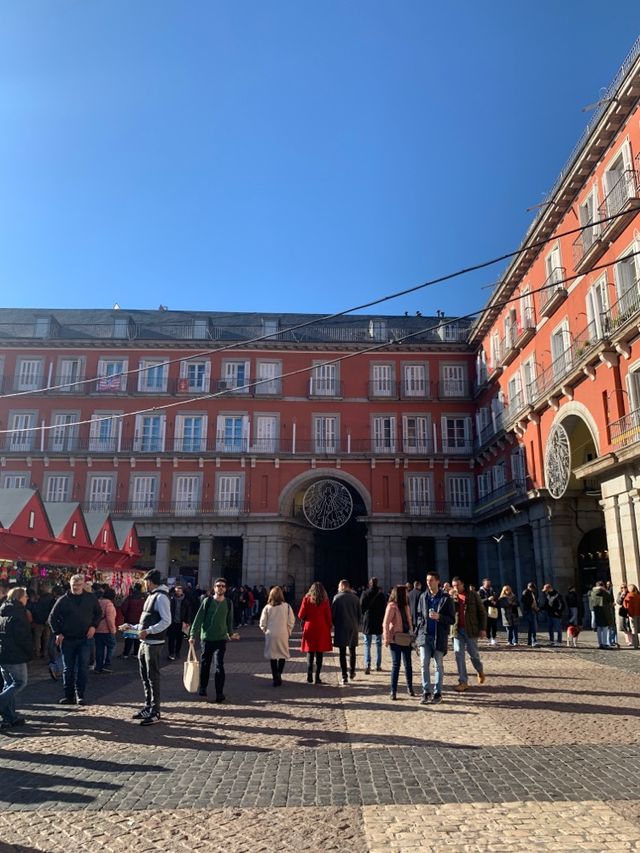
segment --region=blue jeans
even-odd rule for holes
[[[365,668],[371,668],[371,651],[372,639],[375,639],[376,647],[376,668],[381,668],[382,660],[382,635],[365,634],[363,635],[364,641],[364,662]]]
[[[26,687],[28,679],[28,674],[27,663],[21,664],[0,664],[0,670],[4,683],[4,687],[0,695],[0,715],[2,719],[8,722],[14,722],[18,717],[15,708],[15,696]]]
[[[553,617],[549,615],[548,620],[548,629],[549,639],[552,644],[554,641],[554,634],[557,635],[557,642],[562,644],[562,632],[561,619],[558,617]]]
[[[116,639],[114,635],[106,633],[96,633],[95,638],[96,658],[95,671],[99,672],[106,668],[110,668],[111,666],[113,652],[116,646]]]
[[[606,627],[597,627],[596,629],[598,642],[599,646],[604,646],[608,647],[610,645],[609,634],[609,628],[605,626]]]
[[[422,691],[425,696],[431,692],[430,673],[430,668],[431,660],[434,660],[434,669],[435,673],[433,691],[438,694],[442,692],[444,652],[440,651],[435,648],[435,638],[427,637],[424,646],[419,647],[421,665],[422,685]]]
[[[390,643],[389,647],[392,659],[391,682],[391,692],[395,694],[397,691],[401,659],[403,660],[406,680],[408,689],[412,689],[412,662],[411,658],[412,650],[412,646],[400,646],[394,643]]]
[[[506,626],[507,631],[508,641],[511,644],[517,644],[518,640],[518,626]]]
[[[62,643],[63,673],[63,684],[66,698],[74,699],[76,695],[80,698],[84,698],[89,666],[90,653],[94,642],[86,638],[78,639],[69,639],[65,638]]]
[[[532,645],[537,642],[537,633],[538,627],[537,618],[537,614],[534,610],[525,611],[528,628],[528,636],[527,641],[528,645]]]
[[[468,652],[472,663],[477,673],[483,673],[483,666],[480,658],[476,639],[467,636],[464,628],[458,628],[458,636],[453,639],[454,650],[460,683],[468,683],[468,675],[466,665],[465,652]]]
[[[610,646],[614,646],[617,645],[617,630],[615,626],[609,626],[608,631],[608,641]]]
[[[578,607],[569,607],[569,624],[578,625]]]

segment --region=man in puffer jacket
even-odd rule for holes
[[[25,718],[17,715],[15,700],[17,694],[26,687],[28,678],[27,662],[31,659],[33,647],[30,624],[26,613],[27,593],[26,588],[16,587],[9,591],[6,601],[0,607],[0,668],[4,682],[4,688],[0,694],[0,714],[2,718],[0,728],[4,729],[25,724]]]

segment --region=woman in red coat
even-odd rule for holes
[[[314,656],[316,665],[315,684],[322,684],[320,676],[323,660],[323,653],[331,651],[332,647],[331,633],[332,623],[331,609],[327,593],[322,583],[314,582],[303,599],[299,610],[298,617],[303,623],[303,629],[301,651],[307,652],[307,679],[308,683],[313,683],[313,672]]]

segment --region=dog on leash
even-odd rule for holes
[[[573,646],[575,648],[579,647],[578,646],[578,638],[580,633],[582,629],[578,625],[570,624],[567,627],[567,647]]]

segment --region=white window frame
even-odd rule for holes
[[[209,393],[210,388],[211,362],[208,360],[184,360],[180,362],[180,375],[178,381],[178,393],[191,393],[196,394]]]
[[[406,510],[409,515],[418,516],[430,515],[432,510],[432,479],[430,475],[412,473],[406,475],[405,482],[406,506]]]
[[[113,507],[116,483],[116,478],[115,474],[96,473],[88,475],[87,482],[86,500],[90,510],[110,511]]]
[[[202,494],[202,475],[197,473],[184,473],[175,475],[172,490],[175,515],[192,515],[198,512],[201,506]]]
[[[89,427],[89,452],[115,452],[118,448],[118,436],[121,413],[106,411],[93,411]]]
[[[440,396],[444,398],[459,398],[467,395],[467,368],[465,363],[442,363],[440,366]]]
[[[561,376],[572,363],[571,337],[568,317],[566,317],[552,330],[549,341],[552,359],[552,369],[555,376]],[[562,352],[557,349],[557,341],[561,338],[563,346]]]
[[[58,393],[83,393],[85,387],[79,384],[82,380],[84,376],[84,359],[80,357],[61,357],[58,362],[58,375],[55,380],[54,384],[58,386]]]
[[[335,414],[313,415],[313,452],[322,454],[331,453],[337,453],[340,445],[340,427],[339,416]]]
[[[394,367],[392,363],[378,363],[374,362],[370,365],[371,375],[371,390],[372,396],[381,397],[394,397]]]
[[[166,393],[167,389],[168,367],[165,359],[156,359],[142,358],[139,363],[138,384],[138,392],[143,393]]]
[[[130,489],[132,509],[136,516],[153,515],[157,507],[159,488],[159,475],[145,475],[134,474],[131,478]]]
[[[431,453],[433,449],[431,418],[429,414],[420,414],[405,414],[402,416],[403,434],[403,452],[407,454],[424,455]]]
[[[46,474],[45,479],[44,488],[45,502],[65,502],[70,501],[72,493],[72,476],[69,474],[57,474]]]
[[[80,412],[56,412],[52,413],[51,428],[49,431],[49,450],[52,452],[60,452],[71,451],[76,448],[78,435],[78,423],[80,419]]]
[[[491,474],[489,471],[485,471],[477,475],[477,489],[478,501],[489,495],[492,490],[491,487]]]
[[[310,378],[309,392],[311,396],[318,397],[324,396],[329,397],[335,397],[339,396],[339,377],[338,364],[334,363],[320,362],[314,362]]]
[[[428,396],[429,383],[428,380],[428,364],[423,362],[418,363],[402,363],[402,393],[405,398],[424,398]]]
[[[2,476],[2,488],[9,489],[13,489],[28,488],[30,485],[30,476],[28,473],[20,472],[5,472]]]
[[[16,411],[10,413],[9,419],[10,431],[8,435],[8,449],[12,451],[28,451],[32,450],[35,444],[36,430],[36,413],[32,411]]]
[[[441,426],[442,452],[446,454],[457,454],[462,455],[472,452],[472,422],[471,417],[461,414],[444,414],[441,419]],[[454,435],[450,437],[449,421],[455,422],[453,429]],[[450,442],[453,436],[453,443]],[[457,422],[462,422],[459,426]]]
[[[249,446],[250,440],[250,423],[249,416],[245,413],[230,412],[228,413],[222,413],[217,416],[216,431],[216,451],[228,453],[246,453]],[[233,428],[229,435],[229,422],[234,422]]]
[[[244,475],[235,473],[216,474],[216,509],[218,514],[223,515],[238,515],[241,510],[244,498]]]
[[[395,415],[374,415],[372,418],[373,452],[378,454],[397,453],[397,420]]]
[[[42,358],[36,358],[20,357],[17,361],[15,378],[16,376],[15,387],[17,391],[42,390],[43,386],[43,376],[44,362]]]
[[[106,393],[117,393],[126,391],[127,384],[128,358],[102,357],[98,360],[97,377],[95,388],[97,392]]]
[[[252,446],[253,450],[260,453],[276,453],[279,448],[279,415],[270,413],[255,413],[254,418],[253,441]]]
[[[522,446],[518,446],[511,454],[511,465],[512,479],[516,482],[520,484],[526,483],[526,461],[524,449]]]
[[[250,375],[250,360],[234,359],[236,360],[227,359],[222,362],[222,375],[220,383],[220,390],[229,390],[239,394],[245,394],[249,393]]]
[[[470,516],[472,511],[472,501],[473,499],[471,475],[464,475],[450,474],[446,476],[446,487],[447,499],[451,515],[458,516]]]
[[[133,448],[135,452],[150,453],[155,453],[164,452],[166,429],[166,415],[162,414],[146,414],[136,416]],[[152,421],[158,424],[157,435],[153,434],[149,435],[149,428]]]
[[[277,395],[281,393],[281,382],[280,375],[282,372],[282,362],[273,360],[258,360],[256,364],[256,380],[258,383],[255,388],[256,395]]]
[[[202,453],[206,451],[207,447],[207,437],[208,419],[206,414],[197,412],[190,413],[178,413],[175,418],[174,449],[175,452],[191,453]],[[194,438],[193,429],[196,422],[200,422],[200,435],[198,439]]]

